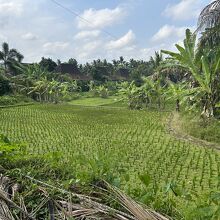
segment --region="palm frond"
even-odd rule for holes
[[[137,220],[169,220],[168,218],[146,207],[145,208],[143,204],[142,205],[136,202],[128,196],[123,193],[118,189],[116,187],[109,185],[111,184],[106,183],[110,192],[119,202],[122,206],[123,207]]]
[[[0,60],[3,60],[4,58],[4,54],[1,50],[0,52]]]
[[[216,25],[220,24],[220,0],[215,0],[204,8],[201,13],[199,17],[198,24],[198,29],[196,30],[201,30],[203,29],[215,27]]]
[[[5,198],[7,198],[7,190],[9,183],[9,179],[6,177],[0,176],[0,219],[7,220],[14,220],[13,216],[6,201],[5,202]]]
[[[3,51],[2,52],[6,55],[8,55],[9,51],[9,47],[8,43],[4,42],[2,45],[2,49]]]

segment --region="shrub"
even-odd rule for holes
[[[12,96],[6,95],[8,96],[0,96],[0,106],[14,105],[20,103],[25,103],[32,102],[33,100],[25,96],[20,95]]]
[[[12,143],[10,141],[6,136],[2,135],[0,135],[0,165],[4,165],[3,166],[9,163],[10,164],[15,157],[21,155],[23,155],[24,151],[24,147],[20,145]]]

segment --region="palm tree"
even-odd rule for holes
[[[153,66],[153,69],[156,70],[160,65],[163,60],[163,58],[162,53],[156,51],[155,54],[154,58],[152,55],[150,58],[150,62]]]
[[[198,25],[197,32],[202,31],[201,36],[199,40],[198,48],[201,54],[205,48],[206,49],[207,48],[216,50],[215,49],[220,46],[220,0],[216,0],[211,3],[204,8],[201,13],[198,20]]]
[[[114,59],[113,61],[112,59],[113,66],[116,68],[118,65],[118,61]]]
[[[215,49],[219,48],[220,44],[220,25],[215,27],[206,29],[205,31],[201,33],[201,36],[198,43],[198,48],[201,52],[202,54],[202,51],[208,48],[211,49],[215,50]]]
[[[124,63],[124,57],[122,56],[120,56],[119,59],[120,64],[123,65]]]
[[[200,14],[198,22],[198,30],[209,28],[212,28],[217,26],[220,25],[220,0],[215,0],[204,8]]]
[[[12,67],[12,64],[17,62],[21,63],[23,59],[24,58],[22,54],[17,51],[16,49],[9,49],[9,47],[8,43],[4,42],[2,45],[2,51],[0,51],[0,60],[3,61],[3,65],[6,73],[7,69],[8,68]]]

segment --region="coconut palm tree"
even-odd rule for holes
[[[212,28],[217,26],[220,25],[220,0],[215,0],[205,7],[200,14],[198,22],[198,30],[209,28]]]
[[[15,49],[10,49],[8,43],[4,42],[2,45],[2,51],[0,51],[0,60],[3,61],[3,64],[5,71],[6,72],[8,68],[12,67],[12,64],[16,62],[17,62],[21,63],[23,59],[24,58],[22,54],[20,53]]]
[[[154,70],[158,68],[159,67],[161,62],[163,61],[163,57],[161,53],[156,51],[154,57],[152,55],[150,58],[150,62],[153,66]]]
[[[202,32],[199,41],[198,46],[198,50],[203,54],[203,50],[208,48],[214,50],[220,46],[220,0],[216,0],[211,3],[204,8],[201,13],[198,20],[198,27],[196,32]]]

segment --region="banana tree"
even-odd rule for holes
[[[33,83],[35,84],[31,87],[31,91],[27,94],[34,94],[32,95],[36,94],[38,97],[38,101],[42,102],[43,101],[47,101],[47,96],[49,89],[48,83],[49,85],[49,83],[46,77],[45,77],[40,80]]]
[[[59,91],[59,96],[63,98],[69,97],[67,96],[72,94],[70,93],[76,92],[78,88],[77,83],[76,81],[71,81],[73,82],[65,82],[61,83],[58,85]]]
[[[159,79],[154,81],[148,78],[144,78],[144,84],[140,87],[136,86],[134,81],[131,83],[125,82],[121,84],[121,87],[118,93],[125,97],[128,102],[129,107],[132,109],[141,109],[144,107],[149,107],[150,104],[155,103],[156,103],[159,109],[161,109],[161,105],[164,98],[165,98],[164,93],[164,89],[161,85],[161,81]]]
[[[98,93],[101,98],[107,98],[109,94],[109,92],[108,88],[104,87],[106,86],[101,85],[96,88],[96,89]]]
[[[60,83],[57,81],[53,79],[53,80],[48,83],[48,93],[50,101],[52,101],[56,103],[58,102],[59,97],[61,93],[62,88],[60,87]]]
[[[163,50],[162,53],[169,55],[171,59],[176,60],[178,64],[189,70],[192,75],[193,81],[191,82],[191,86],[197,89],[197,93],[196,97],[201,97],[195,100],[201,104],[202,110],[201,116],[209,118],[213,117],[215,112],[215,106],[218,101],[217,95],[219,91],[217,87],[217,81],[219,76],[220,64],[220,52],[206,51],[202,54],[197,52],[196,47],[196,35],[191,33],[188,28],[186,31],[186,38],[184,41],[184,45],[183,47],[177,44],[176,43],[176,47],[179,52],[177,53],[172,52]]]
[[[29,93],[31,89],[31,88],[33,85],[33,81],[29,78],[25,78],[20,75],[16,75],[18,76],[14,76],[10,78],[10,85],[14,94],[23,94],[25,95]]]
[[[72,82],[68,83],[68,91],[71,93],[75,92],[79,90],[80,90],[80,85],[79,87],[76,80],[73,80],[75,81],[70,81]]]
[[[149,104],[155,102],[157,103],[158,109],[161,109],[162,102],[166,103],[165,102],[164,97],[165,99],[164,92],[164,88],[161,83],[161,79],[153,80],[148,78],[144,78],[144,85],[141,87],[144,88],[145,93],[147,98],[148,98]]]
[[[24,78],[28,78],[34,80],[39,80],[43,77],[45,77],[49,74],[46,69],[42,68],[39,64],[35,64],[35,63],[33,64],[26,65],[20,64],[18,64],[14,66],[19,74],[20,75],[24,77]]]
[[[146,103],[147,99],[147,97],[144,89],[142,88],[144,87],[138,87],[136,86],[134,81],[130,83],[126,82],[121,83],[119,91],[119,93],[123,98],[125,100],[128,102],[128,105],[130,109],[142,109],[144,104]]]
[[[175,100],[176,107],[176,111],[179,112],[180,112],[180,107],[183,102],[184,104],[184,101],[189,101],[191,99],[190,95],[195,94],[193,93],[195,92],[190,89],[186,87],[188,86],[184,83],[180,83],[176,84],[171,82],[169,82],[169,84],[168,88],[166,92],[167,100]],[[188,100],[186,99],[189,98]]]
[[[65,98],[69,93],[69,91],[70,83],[66,82],[62,82],[64,83],[60,83],[59,88],[61,96]]]

